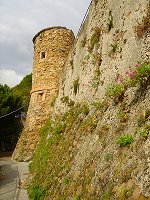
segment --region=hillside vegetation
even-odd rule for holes
[[[20,98],[21,105],[24,106],[24,111],[28,112],[27,111],[30,99],[30,93],[32,86],[32,74],[28,74],[30,75],[25,76],[21,82],[19,84],[12,88],[12,90],[13,94],[14,94],[18,97]]]
[[[13,150],[17,142],[19,135],[22,131],[23,125],[21,121],[21,112],[25,112],[27,111],[30,98],[30,93],[32,82],[32,76],[31,74],[24,77],[24,79],[18,85],[11,89],[6,85],[0,85],[0,118],[1,116],[0,120],[0,137],[1,135],[0,150],[3,151],[8,151]],[[22,107],[24,107],[23,108],[14,113],[8,114],[20,108]]]

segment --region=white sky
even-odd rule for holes
[[[33,48],[32,39],[34,35],[42,29],[47,27],[56,26],[64,26],[72,30],[76,34],[79,28],[85,13],[91,0],[0,0],[0,83],[9,85],[10,87],[14,86],[19,83],[21,79],[32,71]]]

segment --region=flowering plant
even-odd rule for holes
[[[134,86],[139,83],[144,83],[150,80],[150,64],[145,63],[140,65],[138,63],[137,65],[133,67],[129,66],[128,71],[127,69],[126,74],[129,79],[129,84],[133,86]]]

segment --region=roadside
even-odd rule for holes
[[[30,163],[24,162],[18,162],[12,161],[10,156],[6,155],[0,158],[0,200],[29,200],[26,188],[26,181],[28,177],[29,173],[28,168],[28,164]]]

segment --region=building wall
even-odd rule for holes
[[[51,111],[51,107],[50,105],[53,100],[56,95],[57,97],[58,89],[58,81],[64,64],[74,40],[74,36],[73,32],[63,27],[54,27],[48,28],[43,30],[36,34],[34,38],[33,37],[34,49],[33,69],[32,78],[32,87],[30,103],[28,110],[26,122],[25,126],[17,145],[13,154],[13,159],[24,160],[28,160],[31,158],[34,151],[36,147],[36,145],[39,140],[39,131],[44,123],[45,123]]]

